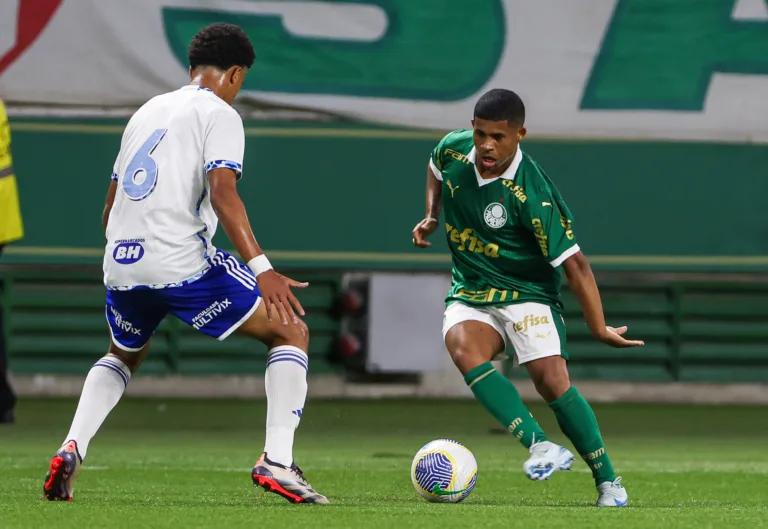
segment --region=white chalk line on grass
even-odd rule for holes
[[[662,473],[669,474],[699,472],[728,473],[737,472],[747,474],[768,474],[768,462],[722,462],[708,461],[675,463],[653,462],[625,462],[615,466],[616,473],[637,472]],[[144,471],[148,470],[174,472],[250,473],[253,467],[181,466],[173,466],[142,464],[132,464],[115,466],[83,466],[82,471]],[[352,465],[341,465],[312,464],[311,471],[320,471],[358,470],[363,471],[387,471],[395,469],[401,469],[402,464],[377,465],[364,464]],[[10,465],[10,468],[21,470],[40,468],[38,466],[22,465]],[[571,472],[590,473],[589,469],[582,465],[577,465]],[[506,470],[495,467],[493,471],[519,472],[511,466]]]

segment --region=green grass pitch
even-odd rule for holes
[[[332,506],[296,506],[252,486],[249,472],[263,445],[264,401],[204,401],[127,399],[119,405],[92,443],[72,503],[41,501],[42,481],[51,455],[66,433],[77,401],[67,399],[21,401],[17,409],[17,425],[0,427],[0,527],[4,529],[42,528],[259,528],[388,528],[603,527],[633,528],[664,527],[760,527],[768,524],[768,409],[757,407],[713,407],[637,405],[595,405],[611,458],[630,494],[630,506],[623,509],[596,509],[594,485],[583,461],[577,459],[573,471],[559,473],[547,482],[530,482],[521,471],[527,453],[507,434],[492,433],[493,421],[474,401],[309,401],[297,433],[295,456],[311,483],[331,500]],[[427,504],[413,490],[409,473],[412,456],[425,442],[444,436],[459,440],[473,451],[480,467],[476,490],[463,504]],[[533,404],[530,409],[555,442],[565,442],[546,406]]]

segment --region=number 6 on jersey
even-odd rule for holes
[[[166,133],[168,129],[156,129],[142,145],[133,157],[127,167],[122,183],[123,190],[131,200],[138,201],[145,199],[153,192],[157,184],[158,172],[158,167],[156,162],[151,156],[155,149]]]

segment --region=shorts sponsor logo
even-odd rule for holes
[[[129,265],[138,262],[144,255],[144,249],[141,243],[144,242],[144,239],[131,239],[127,240],[118,240],[113,252],[113,259],[119,264]]]
[[[112,313],[114,318],[114,322],[115,326],[124,331],[135,335],[141,335],[141,330],[137,328],[130,322],[124,319],[120,313],[113,307],[109,307]]]
[[[214,319],[224,311],[231,306],[231,302],[227,298],[222,301],[216,301],[203,311],[193,318],[193,323],[192,325],[194,329],[198,330],[205,325]]]
[[[535,316],[532,314],[528,314],[530,315],[525,316],[523,320],[518,322],[513,322],[514,331],[525,335],[530,328],[535,327],[542,325],[547,325],[551,323],[548,316]]]

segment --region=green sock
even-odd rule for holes
[[[593,411],[588,403],[580,394],[576,388],[572,387],[549,405],[554,412],[561,430],[569,439],[590,468],[597,485],[607,481],[613,481],[615,477],[614,470],[604,446],[597,420]]]
[[[494,368],[491,363],[487,362],[476,367],[465,375],[464,380],[472,390],[478,401],[506,428],[528,449],[533,442],[546,441],[547,437],[521,400],[519,393],[511,382]]]

